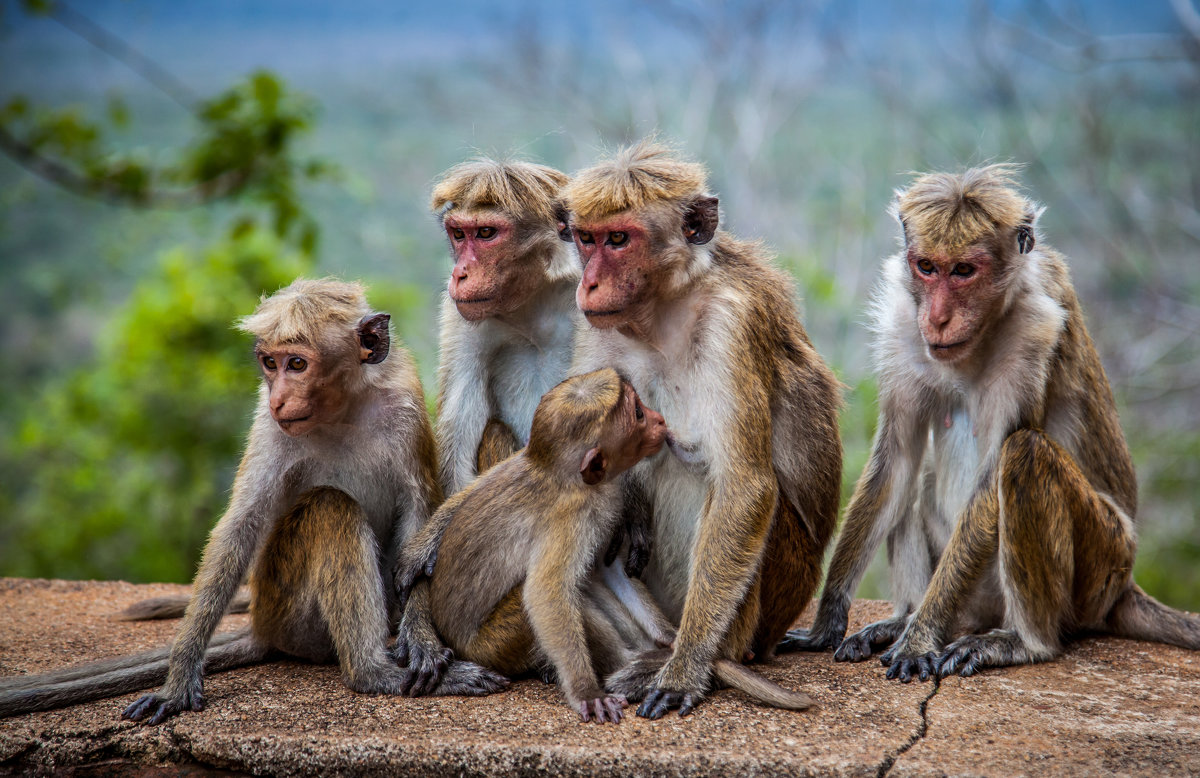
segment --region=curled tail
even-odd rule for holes
[[[1166,606],[1145,593],[1136,584],[1132,584],[1116,602],[1109,614],[1106,625],[1110,634],[1129,638],[1163,643],[1200,651],[1200,615],[1188,613]]]
[[[70,667],[44,674],[0,679],[0,718],[38,711],[49,710],[138,691],[160,684],[166,679],[169,663],[170,646],[144,653]],[[247,629],[215,636],[205,655],[205,673],[216,672],[261,661],[267,652]]]
[[[190,595],[173,595],[145,599],[131,605],[112,616],[112,620],[125,621],[158,620],[178,618],[183,616],[191,599]],[[249,609],[249,594],[241,590],[233,599],[225,613],[246,613]]]
[[[793,710],[805,710],[815,703],[807,694],[786,689],[747,667],[728,659],[715,660],[713,667],[715,675],[723,684],[736,689],[768,705],[778,708]]]

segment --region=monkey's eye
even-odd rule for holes
[[[643,409],[640,403],[635,405],[635,416],[638,421],[642,421],[644,418],[644,414]]]
[[[627,233],[621,231],[609,232],[608,241],[609,245],[616,246],[621,246],[625,244],[628,239]]]
[[[976,268],[972,265],[967,263],[957,263],[952,270],[952,274],[960,277],[967,278],[971,277],[976,272]]]
[[[484,240],[488,240],[494,237],[497,233],[497,229],[490,226],[479,227],[477,231],[477,238]]]
[[[922,258],[924,259],[917,260],[916,265],[918,269],[922,274],[929,275],[935,272],[936,268],[934,264],[931,260]]]
[[[277,366],[276,361],[274,358],[268,355],[264,355],[260,358],[265,369],[270,370],[275,370]]]
[[[297,372],[303,371],[307,366],[307,362],[302,358],[297,356],[293,356],[289,358],[287,365],[288,369]]]
[[[451,232],[454,240],[459,241],[463,240],[465,238],[465,234],[462,229],[454,228]]]
[[[594,237],[591,232],[581,231],[577,231],[576,234],[579,241],[584,244],[594,244]]]

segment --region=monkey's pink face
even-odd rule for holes
[[[592,326],[602,329],[618,327],[636,317],[640,304],[653,297],[652,273],[653,257],[648,232],[644,224],[625,213],[593,223],[575,223],[572,232],[583,266],[583,276],[576,294],[577,305]]]
[[[272,417],[283,432],[292,437],[304,435],[319,425],[338,421],[345,410],[345,398],[341,389],[343,382],[333,375],[329,366],[323,364],[318,350],[298,344],[289,344],[273,348],[258,347],[256,355],[269,390],[269,409]]]
[[[624,411],[626,417],[622,426],[623,434],[618,444],[614,447],[612,464],[609,471],[610,478],[632,467],[644,458],[654,455],[663,447],[669,433],[664,417],[657,412],[643,404],[636,392],[629,384],[625,384],[623,390],[626,396],[623,401]]]
[[[470,322],[513,311],[526,301],[544,274],[541,267],[524,267],[521,261],[515,227],[512,221],[499,212],[475,210],[457,214],[452,211],[445,217],[443,222],[455,260],[448,284],[448,292],[460,314]]]
[[[985,249],[971,248],[959,256],[924,256],[910,249],[907,259],[918,297],[918,321],[921,334],[932,358],[951,365],[965,358],[973,351],[1000,292],[995,282],[994,259]]]

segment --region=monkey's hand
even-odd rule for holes
[[[712,669],[706,668],[700,673],[698,682],[691,680],[695,673],[688,673],[681,663],[673,658],[665,664],[637,710],[637,715],[644,718],[659,719],[672,709],[678,708],[681,717],[689,715],[702,701],[707,691],[708,676]]]
[[[932,633],[914,615],[894,644],[880,656],[881,664],[888,668],[886,675],[887,679],[898,679],[904,683],[908,683],[915,677],[922,681],[937,677],[936,671],[941,645]]]
[[[627,537],[629,542],[624,569],[629,578],[640,578],[650,558],[651,540],[648,528],[644,523],[635,519],[627,519],[616,530],[604,557],[604,566],[612,565],[618,555]]]
[[[876,650],[890,646],[902,634],[907,621],[907,616],[899,616],[873,623],[843,641],[834,654],[835,661],[860,662],[871,656]]]
[[[205,705],[201,686],[198,682],[194,687],[186,689],[183,694],[169,695],[162,693],[144,695],[125,709],[121,716],[125,719],[156,725],[185,710],[202,711]]]
[[[777,653],[796,651],[822,651],[837,646],[845,630],[840,630],[815,624],[809,629],[796,629],[788,631],[776,648]]]
[[[576,705],[582,721],[586,723],[593,720],[600,725],[606,722],[619,723],[624,718],[622,709],[629,704],[624,697],[617,695],[602,695],[581,701]]]
[[[409,696],[422,696],[432,693],[438,686],[453,659],[453,653],[451,649],[441,646],[439,642],[414,641],[406,640],[403,635],[398,637],[393,654],[397,663],[407,666],[412,673],[411,687],[406,691]]]
[[[420,578],[432,576],[437,560],[439,545],[411,542],[405,546],[399,556],[394,573],[394,584],[397,596],[397,602],[400,610],[404,609],[415,584]]]

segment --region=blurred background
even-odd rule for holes
[[[1046,240],[1067,253],[1092,333],[1112,382],[1139,472],[1141,544],[1136,576],[1145,588],[1170,604],[1200,610],[1200,137],[1200,15],[1193,0],[1018,2],[671,2],[390,2],[93,0],[0,2],[0,575],[189,581],[208,531],[223,510],[251,412],[257,378],[249,340],[230,323],[298,274],[361,278],[416,357],[431,398],[436,360],[436,309],[450,264],[440,230],[426,209],[430,185],[440,171],[474,154],[516,154],[573,172],[607,150],[655,131],[709,167],[728,230],[764,239],[794,277],[811,338],[845,383],[846,494],[864,464],[877,413],[863,311],[882,257],[897,249],[899,231],[885,207],[912,172],[998,161],[1022,162],[1028,191],[1049,207],[1040,223]],[[887,596],[886,573],[877,559],[859,596]]]

